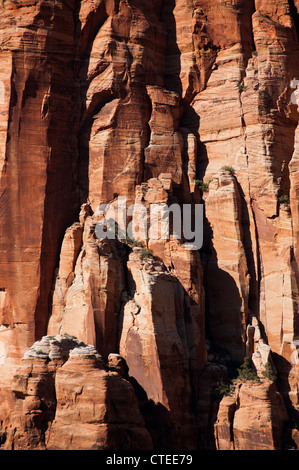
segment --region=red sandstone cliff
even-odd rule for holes
[[[299,79],[299,0],[100,0],[0,1],[0,369],[0,448],[37,449],[265,449],[296,448],[299,398],[298,374],[299,236],[299,184],[298,109],[293,81]],[[204,204],[204,242],[200,251],[189,251],[172,235],[168,240],[149,238],[146,245],[152,255],[144,257],[145,246],[132,246],[128,240],[99,240],[95,235],[99,203],[115,204],[119,195],[147,209],[153,204]],[[216,392],[219,382],[231,379],[245,356],[251,357],[259,375],[268,363],[276,373],[275,381],[245,382],[219,403]],[[69,335],[73,338],[64,355],[54,354]]]

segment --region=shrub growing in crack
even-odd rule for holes
[[[283,195],[279,197],[278,200],[279,204],[289,205],[290,203],[290,199],[288,195]]]
[[[195,180],[195,185],[196,183],[197,188],[204,192],[208,192],[209,188],[209,183],[206,183],[201,180]]]
[[[238,89],[240,94],[244,91],[248,90],[247,89],[247,87],[245,86],[243,81],[240,82],[236,85]]]
[[[140,256],[141,260],[147,259],[149,258],[153,258],[153,251],[150,249],[143,249]]]
[[[260,382],[260,378],[258,376],[250,358],[246,356],[243,363],[237,370],[238,375],[236,380],[243,381],[247,381],[259,383]]]
[[[229,166],[224,166],[220,169],[227,172],[232,176],[236,175],[235,174],[235,169],[234,171],[233,167]]]

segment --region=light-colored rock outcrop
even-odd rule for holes
[[[106,367],[101,357],[94,347],[68,335],[44,336],[25,353],[20,369],[16,371],[12,384],[12,390],[16,398],[15,405],[11,419],[11,428],[8,429],[5,444],[6,448],[34,450],[103,450],[107,449],[124,450],[151,449],[152,443],[150,435],[144,426],[132,385],[120,376],[117,371]]]
[[[125,279],[123,263],[121,256],[121,248],[119,252],[114,241],[98,241],[94,235],[94,222],[91,217],[87,217],[83,225],[76,224],[67,230],[62,247],[59,268],[56,275],[53,293],[53,301],[52,312],[48,326],[48,334],[52,335],[63,333],[74,335],[87,343],[98,347],[102,354],[107,357],[109,353],[117,351],[118,333],[118,317],[121,306],[121,296],[125,286]],[[77,236],[77,249],[74,250],[74,240]]]

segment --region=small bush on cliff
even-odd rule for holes
[[[262,374],[262,378],[267,379],[274,382],[277,378],[270,364],[268,363],[267,363],[264,370]]]
[[[106,371],[110,371],[114,369],[110,367],[108,363],[104,362],[104,360],[100,357],[96,356],[95,359],[97,365],[98,363],[98,367],[99,365],[101,369],[103,366]]]
[[[153,251],[150,249],[143,249],[141,252],[141,256],[140,254],[141,260],[142,260],[150,258],[153,258]]]
[[[235,169],[234,171],[233,167],[226,165],[222,167],[221,170],[224,171],[228,172],[231,176],[234,176],[235,174]]]
[[[245,357],[243,364],[237,369],[238,376],[237,374],[237,380],[243,381],[260,382],[260,380],[255,370],[251,360],[249,357]]]
[[[136,240],[129,238],[131,237],[126,236],[126,238],[124,242],[126,244],[130,246],[131,247],[143,247],[144,245],[145,244],[141,241]]]
[[[145,244],[141,241],[135,240],[133,240],[132,245],[134,247],[143,247],[144,245]]]
[[[226,381],[221,380],[221,381],[217,383],[216,390],[217,395],[220,399],[226,396],[232,395],[234,393],[235,387],[234,382],[230,383],[224,382]]]
[[[279,204],[289,205],[290,203],[290,199],[288,195],[283,195],[281,196],[280,196],[278,200],[279,202]]]
[[[236,85],[238,89],[240,94],[244,91],[246,91],[247,87],[245,86],[243,82],[240,82]]]
[[[208,192],[209,188],[209,184],[204,182],[201,180],[195,180],[195,185],[196,183],[197,188],[204,192]]]

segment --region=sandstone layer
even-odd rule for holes
[[[25,353],[21,367],[16,372],[11,385],[16,401],[6,439],[6,449],[12,446],[16,450],[106,450],[112,448],[116,450],[144,449],[148,450],[152,448],[152,441],[149,433],[145,428],[132,385],[115,370],[105,365],[101,357],[95,349],[68,335],[44,336]]]

